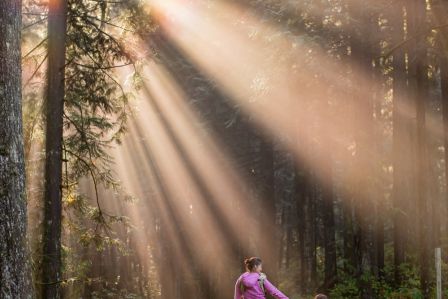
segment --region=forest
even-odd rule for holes
[[[448,299],[448,0],[0,0],[0,299],[118,298],[129,299],[216,299],[235,298],[246,257],[260,257],[268,280],[290,299],[310,299],[320,292],[332,299]]]

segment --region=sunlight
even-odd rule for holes
[[[448,7],[443,3],[345,0],[313,1],[159,0],[129,1],[81,1],[27,0],[16,40],[22,39],[22,78],[15,90],[22,88],[24,121],[23,132],[28,198],[28,238],[32,253],[31,265],[36,293],[60,293],[65,297],[179,299],[183,298],[220,299],[259,287],[261,292],[266,284],[248,285],[245,274],[262,281],[261,270],[291,298],[309,298],[322,290],[336,298],[401,298],[409,283],[415,290],[416,278],[420,273],[421,293],[430,294],[432,248],[446,248],[448,179],[448,60],[443,56],[448,34],[436,5]],[[251,256],[262,257],[264,269],[247,267],[243,260]],[[54,95],[51,82],[65,83]],[[67,14],[47,15],[62,10],[68,4]],[[53,126],[59,135],[56,139],[47,129]],[[62,127],[51,120],[57,116],[63,123]]]
[[[345,90],[350,87],[341,79],[341,70],[348,67],[331,61],[316,45],[308,45],[302,39],[291,36],[291,39],[278,38],[277,28],[258,21],[253,17],[246,14],[244,24],[240,24],[238,19],[234,19],[234,15],[240,15],[240,8],[220,2],[215,3],[205,12],[199,7],[189,10],[177,0],[168,1],[151,1],[150,3],[160,15],[173,15],[172,19],[160,18],[160,23],[174,41],[206,72],[218,81],[224,90],[230,93],[240,106],[275,138],[286,135],[291,137],[295,136],[300,140],[300,144],[287,142],[286,145],[296,153],[298,159],[307,162],[318,174],[326,168],[306,153],[306,148],[311,148],[315,143],[314,136],[316,128],[311,119],[321,118],[318,130],[325,133],[326,138],[319,141],[323,154],[327,154],[330,150],[342,153],[347,151],[351,144],[353,120],[345,114],[335,115],[327,112],[329,106],[336,102],[347,105],[350,101]],[[278,59],[269,52],[273,49],[279,53],[290,53],[292,49],[302,54]],[[361,80],[360,84],[367,86],[369,81],[363,73],[353,74]],[[332,101],[328,100],[328,95],[325,87],[329,85],[333,87]],[[363,176],[359,172],[350,177],[351,183]],[[317,76],[321,77],[322,87],[312,82]],[[302,107],[314,102],[312,110],[306,111]],[[307,53],[313,53],[314,61],[308,62]],[[257,96],[257,104],[250,101],[254,92]],[[354,98],[363,98],[364,94],[360,91]],[[273,45],[266,50],[266,44]],[[372,149],[371,157],[376,157]],[[290,72],[296,72],[293,77]],[[295,130],[300,127],[300,132]]]

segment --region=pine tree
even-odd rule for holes
[[[42,289],[42,298],[61,298],[60,285],[62,281],[61,256],[61,231],[62,209],[62,153],[64,97],[65,91],[64,85],[65,81],[65,52],[67,13],[67,1],[63,0],[54,0],[49,2],[48,37],[48,55],[47,94],[45,106],[46,118],[46,136],[45,151],[46,155],[45,166],[45,184],[43,248],[42,271],[42,278],[43,282]]]

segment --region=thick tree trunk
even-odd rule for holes
[[[368,34],[374,25],[376,20],[370,11],[364,9],[360,11],[352,8],[352,16],[359,24],[354,39],[351,40],[353,77],[353,100],[354,139],[356,146],[354,162],[355,185],[352,189],[354,214],[354,250],[356,275],[362,298],[371,298],[373,294],[372,282],[364,280],[361,276],[375,273],[376,265],[375,228],[375,207],[372,194],[374,175],[372,160],[376,158],[373,141],[374,137],[373,123],[374,83],[366,87],[366,80],[373,81],[373,76],[364,78],[362,74],[372,74],[373,69],[372,64],[373,56],[375,55],[372,44],[374,43]],[[363,1],[365,6],[369,5],[368,1]]]
[[[26,232],[27,223],[25,181],[25,172],[23,142],[21,92],[21,1],[5,0],[0,2],[0,118],[3,122],[0,126],[0,236],[0,298],[28,298],[32,295],[30,270],[28,266]]]
[[[266,266],[266,272],[268,273],[271,280],[276,283],[278,271],[278,259],[279,245],[280,241],[278,227],[276,221],[276,215],[277,213],[274,192],[274,153],[272,141],[264,141],[262,136],[256,136],[259,138],[261,137],[260,152],[260,176],[258,183],[261,183],[256,188],[261,191],[261,197],[263,201],[261,215],[260,229],[261,227],[262,229],[259,236],[259,241],[261,256]]]
[[[46,133],[45,190],[44,219],[43,258],[42,268],[43,270],[43,281],[42,294],[43,298],[60,298],[61,266],[61,216],[62,196],[61,192],[62,170],[62,150],[63,128],[64,86],[65,52],[66,29],[67,13],[67,0],[53,0],[49,2],[48,25],[48,80],[46,104]]]

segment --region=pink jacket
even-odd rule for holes
[[[241,275],[238,279],[235,286],[235,292],[234,299],[241,299],[243,295],[245,299],[266,299],[265,295],[259,285],[258,280],[260,274],[250,272],[246,272]],[[264,281],[264,287],[267,293],[273,296],[278,299],[287,299],[289,298],[282,293],[273,285],[266,279]],[[244,292],[242,292],[241,287],[241,283],[244,287]]]

